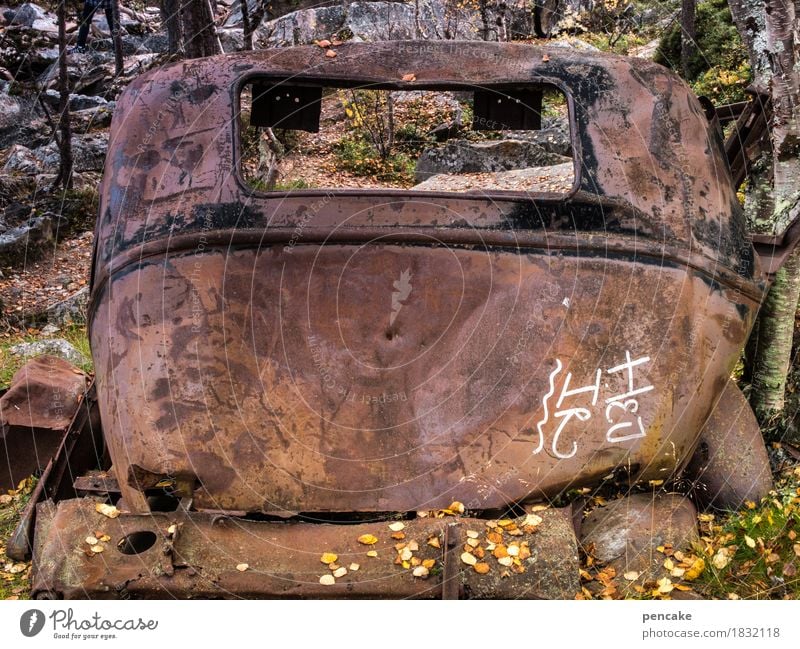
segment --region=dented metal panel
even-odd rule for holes
[[[509,43],[391,43],[342,45],[333,59],[313,45],[184,62],[141,76],[124,92],[115,114],[103,186],[92,291],[91,336],[104,429],[125,504],[135,514],[150,511],[143,491],[166,480],[197,509],[234,512],[405,511],[442,507],[457,499],[473,510],[503,507],[594,482],[621,467],[636,480],[665,479],[686,462],[744,344],[766,283],[746,233],[722,149],[689,87],[655,63]],[[243,82],[268,78],[349,80],[405,89],[435,85],[554,83],[569,96],[578,183],[570,196],[498,194],[488,197],[405,191],[302,191],[264,195],[246,188],[237,175],[237,96]]]

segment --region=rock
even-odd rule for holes
[[[42,163],[32,150],[20,144],[15,144],[7,151],[3,171],[5,173],[11,173],[34,174],[42,171],[43,167]]]
[[[23,259],[29,259],[38,255],[45,246],[51,245],[54,239],[52,215],[46,214],[29,219],[24,224],[0,234],[0,265],[11,265]]]
[[[254,34],[254,39],[263,47],[272,47],[312,43],[315,40],[326,39],[339,32],[344,26],[346,15],[345,8],[340,5],[300,10],[277,19],[263,23]]]
[[[8,230],[8,224],[16,225],[26,220],[30,217],[32,210],[30,205],[15,201],[11,201],[5,208],[3,212],[3,222]]]
[[[615,568],[618,576],[630,571],[639,572],[644,581],[661,575],[662,565],[666,558],[664,554],[657,551],[657,547],[669,544],[676,550],[686,549],[698,538],[696,509],[687,497],[677,494],[668,494],[657,496],[650,494],[635,494],[612,502],[604,507],[598,507],[588,514],[581,524],[580,544],[598,560]]]
[[[572,157],[572,145],[570,135],[570,130],[565,121],[559,121],[550,124],[539,130],[517,131],[505,131],[503,135],[509,139],[522,140],[535,143],[546,151],[557,156]]]
[[[89,287],[84,287],[71,295],[67,298],[49,307],[35,318],[38,321],[45,321],[51,325],[58,328],[72,325],[85,323],[86,319],[89,299]]]
[[[224,52],[227,53],[239,51],[243,50],[244,42],[243,29],[235,27],[227,27],[216,30],[218,35]]]
[[[56,16],[48,12],[38,5],[31,3],[25,3],[17,8],[6,9],[3,13],[3,15],[9,25],[14,25],[26,27],[38,31],[52,32],[57,34],[58,30]]]
[[[9,352],[14,355],[25,358],[31,358],[43,355],[55,356],[68,362],[74,365],[85,365],[90,361],[67,341],[60,338],[54,338],[18,344],[9,348]]]
[[[767,495],[774,485],[767,451],[758,422],[747,400],[733,381],[729,380],[701,433],[699,445],[686,470],[686,475],[695,486],[694,492],[699,502],[705,505],[724,510],[738,510],[747,501],[758,502]]]
[[[22,116],[22,109],[21,102],[15,97],[8,95],[7,92],[0,92],[0,147],[8,146],[13,140],[15,135],[19,129]]]
[[[471,142],[463,140],[450,141],[443,146],[425,150],[418,159],[415,172],[416,182],[421,182],[437,174],[451,174],[504,171],[534,167],[542,167],[566,162],[563,156],[551,153],[537,143],[523,140],[504,139],[479,142]]]
[[[69,94],[69,107],[70,111],[78,111],[96,108],[102,106],[107,106],[109,102],[101,96],[91,96],[76,94]],[[54,89],[49,89],[44,94],[45,101],[52,107],[57,108],[60,103],[60,93]]]
[[[574,185],[574,170],[572,161],[564,164],[545,167],[532,167],[507,171],[457,174],[437,174],[414,186],[415,191],[477,192],[481,193],[491,191],[512,191],[537,193],[544,192],[567,193]]]
[[[79,173],[90,171],[102,171],[107,148],[108,133],[90,133],[83,135],[74,135],[72,141],[73,171]],[[40,171],[44,173],[57,173],[60,161],[60,156],[58,145],[54,141],[44,146],[38,148],[31,152],[32,156],[38,161]]]

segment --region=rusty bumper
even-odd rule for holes
[[[387,520],[343,525],[306,522],[268,522],[180,511],[139,515],[123,513],[112,519],[96,511],[97,500],[86,498],[40,504],[38,512],[33,593],[37,598],[168,598],[172,597],[265,598],[572,598],[579,588],[577,543],[568,510],[549,509],[512,519],[496,521],[449,516],[439,518],[433,516],[403,521],[402,533],[391,531]],[[335,572],[320,559],[325,552],[337,554],[336,564],[347,571],[326,586],[319,579]],[[486,567],[476,569],[461,558],[465,551]],[[414,576],[414,567],[429,566],[426,577]],[[371,534],[378,540],[369,546],[358,539]]]

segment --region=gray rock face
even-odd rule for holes
[[[51,306],[39,315],[48,322],[51,326],[62,327],[86,322],[86,317],[89,298],[89,291],[88,287],[84,287],[67,298]]]
[[[262,24],[256,31],[256,40],[263,48],[311,43],[315,40],[337,36],[345,40],[370,41],[412,39],[435,40],[499,40],[508,35],[527,36],[533,34],[533,15],[529,4],[523,0],[513,0],[496,8],[490,6],[485,24],[478,9],[446,7],[443,3],[430,0],[420,0],[416,2],[353,2],[346,6],[339,5],[299,10]],[[240,14],[235,17],[230,26],[238,25]]]
[[[88,359],[66,340],[59,338],[43,340],[18,344],[9,348],[10,353],[16,356],[27,358],[31,358],[43,355],[49,355],[58,357],[74,365],[83,365],[88,363]]]
[[[506,139],[481,142],[472,142],[461,140],[451,141],[443,146],[425,150],[418,159],[415,172],[416,181],[421,182],[437,174],[451,174],[506,171],[534,167],[542,167],[569,162],[562,156],[552,153],[537,143],[521,140]]]
[[[531,167],[506,171],[460,174],[437,174],[414,186],[415,191],[434,191],[482,193],[496,191],[509,191],[535,193],[567,193],[574,185],[574,170],[572,162],[544,167]]]
[[[96,96],[90,96],[78,94],[69,94],[69,107],[70,111],[79,111],[108,105],[108,101],[102,97]],[[48,104],[54,107],[58,107],[60,100],[60,93],[54,89],[49,89],[44,93],[44,97]]]
[[[27,174],[58,173],[60,158],[57,144],[53,141],[44,146],[32,150],[22,145],[14,145],[8,153],[3,169],[6,174],[14,172]],[[75,135],[72,141],[73,171],[80,173],[90,171],[102,171],[107,149],[107,133],[90,133],[83,135]]]
[[[7,146],[8,140],[13,139],[14,135],[19,129],[22,116],[22,106],[20,101],[16,98],[4,92],[0,92],[0,146]]]
[[[44,246],[52,244],[54,236],[53,227],[53,218],[48,214],[31,218],[21,225],[0,234],[0,264],[11,264],[25,258],[37,255]]]
[[[18,7],[5,10],[3,16],[9,24],[21,26],[42,31],[57,31],[56,17],[38,5],[31,3],[24,3]]]

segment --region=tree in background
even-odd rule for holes
[[[60,184],[67,188],[72,188],[72,175],[73,159],[72,155],[69,104],[69,96],[70,92],[68,75],[67,60],[66,31],[66,0],[59,0],[57,10],[58,34],[58,48],[59,52],[58,63],[59,111],[58,129],[59,135],[58,141],[60,158],[58,174],[54,182],[54,187]]]
[[[214,11],[209,0],[161,0],[161,8],[162,20],[167,29],[169,54],[174,55],[182,55],[188,58],[197,58],[221,54],[223,50],[215,29]]]
[[[800,55],[800,25],[794,0],[730,0],[730,9],[748,53],[755,89],[770,95],[773,117],[770,126],[771,151],[766,161],[767,173],[758,176],[757,181],[750,189],[746,210],[751,228],[758,231],[781,232],[800,211],[800,89]],[[762,307],[752,343],[751,390],[751,404],[762,423],[766,423],[784,409],[787,374],[790,366],[795,317],[800,293],[800,250],[795,252],[780,271]]]

